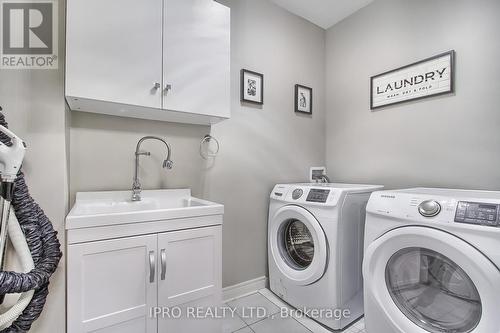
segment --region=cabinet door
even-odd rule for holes
[[[157,320],[150,316],[151,308],[157,306],[157,281],[156,277],[157,259],[156,255],[157,245],[157,235],[143,236],[73,245],[68,246],[67,293],[67,317],[68,333],[157,333]]]
[[[164,75],[163,108],[168,110],[181,111],[221,117],[230,117],[230,9],[212,0],[165,0],[164,12]]]
[[[162,0],[67,0],[67,38],[66,95],[70,98],[80,98],[157,108],[161,108],[162,52]]]
[[[221,320],[210,318],[203,320],[189,315],[189,307],[209,308],[214,309],[221,305],[221,226],[166,233],[158,235],[158,245],[160,260],[160,266],[158,280],[158,306],[172,309],[176,307],[182,309],[182,317],[176,318],[166,316],[158,318],[158,332],[192,332],[221,333]]]

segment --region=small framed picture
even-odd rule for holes
[[[297,84],[295,87],[295,112],[305,113],[312,114],[313,98],[313,93],[312,88],[304,86]]]
[[[263,94],[264,78],[263,74],[244,69],[241,69],[241,102],[245,102],[263,105]]]

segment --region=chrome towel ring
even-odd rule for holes
[[[204,136],[200,142],[200,155],[203,159],[207,160],[210,158],[215,158],[217,155],[220,149],[220,145],[218,140],[214,137],[208,134]],[[209,145],[211,141],[215,142],[215,151],[211,152],[210,149]]]

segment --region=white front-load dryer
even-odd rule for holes
[[[379,190],[382,186],[343,184],[282,184],[275,186],[271,194],[268,229],[268,245],[270,289],[282,299],[324,325],[336,330],[344,328],[363,314],[363,301],[361,268],[363,251],[363,235],[366,203],[372,191]]]
[[[365,294],[365,324],[367,333],[500,333],[499,311],[500,305],[500,192],[416,188],[407,190],[374,192],[368,202],[365,237],[365,256],[363,266]]]

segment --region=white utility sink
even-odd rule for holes
[[[157,221],[214,215],[220,215],[224,213],[224,205],[192,197],[189,188],[179,190],[145,190],[141,192],[142,201],[131,201],[131,191],[84,192],[77,193],[76,201],[66,220],[66,229],[75,229],[133,223]]]

